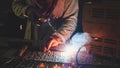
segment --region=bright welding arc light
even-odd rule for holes
[[[70,42],[70,44],[66,44],[65,51],[66,52],[68,52],[66,53],[73,55],[71,54],[77,52],[80,47],[82,47],[81,51],[86,51],[86,48],[84,46],[91,41],[91,38],[88,33],[76,33],[72,38]]]
[[[90,42],[91,42],[91,38],[89,34],[87,33],[77,33],[72,37],[71,41],[74,46],[80,47]]]
[[[72,38],[70,41],[70,43],[68,43],[65,45],[64,52],[62,55],[64,56],[64,60],[65,58],[67,62],[68,61],[73,57],[74,58],[76,54],[79,49],[80,48],[81,48],[80,51],[86,51],[85,45],[91,41],[91,38],[88,33],[76,33]]]

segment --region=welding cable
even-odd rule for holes
[[[84,45],[80,47],[79,47],[78,51],[76,53],[76,64],[79,65],[81,65],[79,63],[79,59],[78,55],[80,51],[85,45]]]

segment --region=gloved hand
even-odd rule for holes
[[[55,36],[50,36],[50,40],[51,39],[48,44],[48,46],[44,48],[44,52],[51,50],[50,49],[50,48],[55,47],[64,43],[62,41],[59,37]]]
[[[40,18],[42,15],[41,10],[37,7],[35,7],[31,6],[26,9],[26,15],[28,16],[28,20],[29,19],[32,21],[37,21],[39,17]]]

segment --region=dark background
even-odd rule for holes
[[[1,0],[0,5],[0,37],[8,37],[12,38],[10,37],[15,38],[23,38],[24,30],[24,27],[23,29],[23,30],[20,30],[19,27],[22,23],[23,27],[25,26],[26,21],[25,20],[15,16],[13,12],[12,11],[12,7],[11,9],[12,3],[13,0]]]

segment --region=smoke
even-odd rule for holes
[[[91,38],[89,34],[85,32],[86,33],[77,33],[72,37],[71,41],[72,45],[76,46],[80,46],[79,47],[89,43],[91,42]]]
[[[70,43],[66,44],[66,48],[65,46],[64,51],[68,52],[72,52],[70,53],[75,52],[81,47],[82,47],[81,50],[82,51],[86,51],[86,48],[84,46],[89,43],[91,42],[91,38],[89,34],[85,32],[86,33],[77,33],[71,38]]]
[[[78,48],[81,48],[80,51],[86,51],[86,47],[84,47],[85,45],[91,42],[91,38],[89,34],[87,33],[77,33],[71,38],[70,43],[64,45],[66,45],[64,48],[64,53],[61,55],[64,55],[64,57],[67,61],[70,60],[71,55],[72,56],[76,57],[75,56],[76,52],[80,49]],[[67,58],[65,58],[66,56]],[[69,57],[69,58],[68,58],[68,57]]]
[[[77,33],[71,38],[70,42],[71,43],[67,45],[70,45],[65,48],[66,51],[70,51],[70,49],[72,53],[72,51],[76,51],[81,47],[82,47],[81,51],[86,51],[86,48],[84,46],[89,43],[91,42],[91,38],[89,34],[85,32],[86,33]]]

